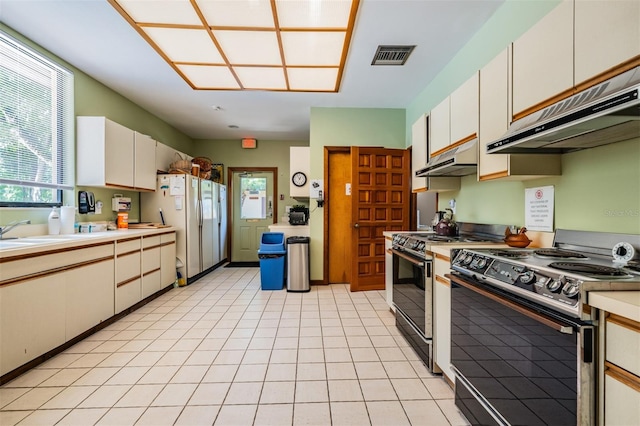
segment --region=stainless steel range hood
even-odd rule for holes
[[[449,177],[464,176],[476,173],[477,167],[477,139],[474,139],[457,147],[447,151],[435,157],[427,163],[425,168],[416,171],[416,176],[421,177],[434,177],[438,176]]]
[[[624,73],[514,122],[502,138],[487,145],[487,153],[533,153],[537,154],[556,153],[563,153],[590,148],[640,137],[640,66]]]

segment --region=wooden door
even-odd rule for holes
[[[385,248],[383,231],[395,231],[408,230],[410,225],[409,196],[411,163],[408,150],[367,147],[352,147],[351,153],[352,167],[352,202],[351,217],[352,221],[351,254],[351,291],[374,290],[384,290],[385,266]]]
[[[346,185],[351,184],[351,156],[349,148],[329,153],[328,160],[328,186],[330,190],[326,191],[326,204],[328,212],[328,240],[331,248],[327,251],[328,258],[328,284],[339,283],[349,283],[351,279],[351,195],[347,194]]]

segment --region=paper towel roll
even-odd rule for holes
[[[73,234],[74,232],[75,213],[76,209],[72,206],[62,206],[60,213],[60,234]]]

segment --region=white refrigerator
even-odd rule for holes
[[[177,228],[176,237],[176,255],[185,266],[179,270],[189,283],[196,276],[217,264],[219,260],[218,190],[214,190],[215,183],[185,174],[158,175],[156,191],[152,193],[141,193],[141,222],[161,222],[160,209],[166,224]]]
[[[219,229],[220,261],[227,260],[228,256],[227,249],[227,228],[228,224],[227,213],[227,186],[218,183],[219,187]]]

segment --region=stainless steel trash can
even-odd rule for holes
[[[310,237],[294,236],[287,238],[287,291],[292,292],[306,292],[310,291],[309,247]]]

